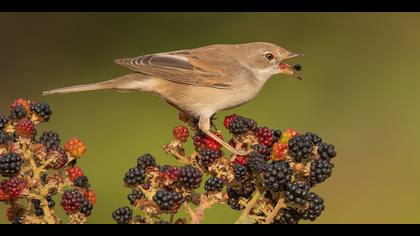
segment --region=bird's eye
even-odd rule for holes
[[[274,55],[270,53],[266,53],[265,56],[265,58],[269,61],[273,60],[274,59]]]

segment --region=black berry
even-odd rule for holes
[[[156,161],[154,157],[151,154],[147,153],[138,158],[137,162],[137,166],[143,169],[146,169],[148,167],[152,167],[156,166]]]
[[[259,173],[261,173],[265,170],[267,163],[265,159],[267,158],[265,156],[259,153],[255,152],[251,152],[248,156],[247,161],[247,165],[248,169],[252,172]]]
[[[303,219],[313,221],[320,216],[322,212],[325,208],[324,204],[324,200],[319,196],[315,193],[311,192],[313,193],[310,193],[308,203],[309,201],[309,207],[303,212],[302,217]]]
[[[310,156],[314,147],[311,136],[303,135],[299,135],[294,137],[293,137],[289,140],[288,144],[288,148],[289,154],[293,157],[296,162],[300,162],[304,160],[306,158]]]
[[[112,213],[112,217],[117,224],[128,224],[133,218],[133,211],[127,206],[119,208]]]
[[[66,213],[71,214],[78,213],[81,209],[85,200],[85,198],[81,192],[75,189],[71,189],[73,190],[67,190],[63,193],[61,203],[60,203]]]
[[[135,167],[130,169],[129,170],[125,175],[124,181],[126,185],[133,186],[138,184],[142,184],[145,182],[146,174],[145,170],[144,169],[139,167]]]
[[[258,153],[262,155],[264,155],[265,159],[268,159],[270,157],[271,151],[271,147],[266,146],[266,145],[261,144],[257,144],[253,146],[253,150]]]
[[[0,130],[3,130],[6,126],[6,125],[9,121],[9,119],[8,118],[4,116],[0,116]]]
[[[296,210],[292,208],[289,207],[282,210],[280,216],[277,217],[273,222],[273,224],[298,224],[302,217],[300,213]]]
[[[291,180],[292,175],[292,171],[289,166],[289,164],[285,161],[274,161],[267,165],[267,166],[266,170],[263,175],[264,180],[263,182],[266,187],[273,192],[284,191],[284,190],[286,186]]]
[[[19,104],[17,105],[11,109],[10,113],[10,117],[15,120],[18,120],[22,118],[26,117],[27,113],[25,107],[22,105]]]
[[[234,170],[235,180],[239,181],[240,182],[244,180],[247,176],[248,172],[246,167],[239,164],[235,164],[234,166]]]
[[[85,200],[83,203],[82,207],[80,211],[80,212],[86,216],[90,216],[92,212],[93,208],[93,206],[89,201]]]
[[[299,205],[302,205],[306,203],[309,197],[310,186],[308,184],[304,183],[288,183],[286,187],[285,195],[287,203],[288,202],[293,202]]]
[[[320,143],[318,146],[318,153],[322,159],[330,159],[335,157],[336,155],[335,146],[331,144],[324,143]]]
[[[217,150],[209,149],[203,149],[203,150],[199,152],[199,161],[205,165],[206,166],[210,165],[212,163],[217,159],[221,157],[222,157],[223,153],[222,150],[218,149]]]
[[[186,188],[187,189],[196,189],[200,187],[202,180],[202,174],[199,169],[196,168],[191,165],[187,165],[179,169],[179,180],[182,186]]]
[[[38,103],[34,104],[31,104],[31,111],[38,116],[41,120],[46,122],[49,121],[50,118],[52,114],[52,111],[49,105],[45,103]]]
[[[310,178],[310,182],[311,186],[324,182],[327,178],[331,176],[334,166],[329,160],[325,159],[320,159],[313,161],[311,164]]]
[[[231,120],[229,124],[229,130],[231,134],[238,135],[243,134],[249,131],[248,120],[247,118],[241,116],[235,115]]]
[[[204,187],[207,192],[221,192],[223,190],[224,184],[222,180],[222,179],[215,177],[211,177],[205,182],[205,186]]]
[[[59,134],[52,131],[47,131],[49,132],[44,132],[39,139],[39,142],[45,145],[47,149],[55,147],[59,147],[60,143],[60,141]]]
[[[74,185],[82,188],[86,188],[86,189],[90,187],[89,181],[87,176],[81,176],[77,177],[74,181]]]
[[[127,196],[127,198],[132,206],[133,205],[134,205],[136,201],[145,197],[145,195],[141,190],[135,189]]]
[[[0,156],[0,174],[4,177],[11,177],[15,176],[19,173],[23,160],[20,154],[19,154],[12,152]]]
[[[153,195],[153,199],[162,211],[169,211],[177,209],[182,201],[183,201],[183,197],[181,193],[177,192],[170,191],[164,190],[158,190],[154,196]]]

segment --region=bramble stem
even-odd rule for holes
[[[274,219],[277,215],[280,210],[286,207],[285,203],[284,198],[285,197],[281,196],[278,201],[275,207],[272,212],[268,215],[265,221],[265,224],[269,224],[273,222]]]
[[[261,190],[258,188],[256,188],[256,192],[253,196],[251,200],[247,203],[246,207],[241,215],[235,223],[236,224],[241,224],[250,223],[249,220],[249,215],[251,211],[254,207],[258,201],[262,194]]]

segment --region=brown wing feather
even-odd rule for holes
[[[200,86],[204,86],[218,88],[227,88],[231,86],[230,76],[219,69],[219,65],[224,62],[220,60],[220,50],[206,50],[202,51],[195,49],[193,50],[187,50],[165,53],[153,54],[132,58],[117,59],[115,62],[121,65],[129,68],[135,71],[163,79],[169,80],[174,82]],[[208,63],[214,60],[218,60],[218,63]],[[216,64],[214,66],[210,64]]]

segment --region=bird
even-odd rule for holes
[[[284,60],[303,55],[302,53],[294,53],[272,43],[266,42],[249,42],[251,43],[228,44],[215,44],[196,48],[151,54],[128,58],[120,58],[115,60],[116,63],[131,70],[131,72],[113,79],[95,83],[67,87],[45,91],[43,95],[63,94],[97,90],[116,90],[125,92],[130,91],[150,92],[162,98],[169,104],[187,115],[198,119],[198,128],[204,133],[219,143],[235,155],[247,155],[245,151],[237,150],[211,132],[211,119],[218,112],[238,107],[252,100],[261,90],[266,82],[274,75],[278,74],[289,75],[301,80],[302,78],[299,74],[300,66],[289,66]]]

